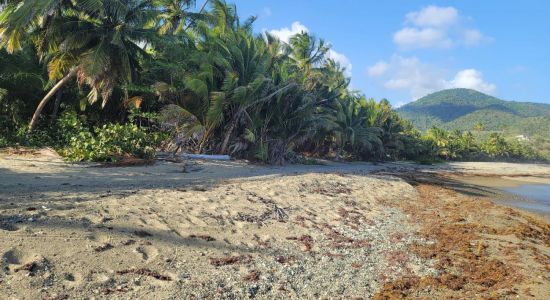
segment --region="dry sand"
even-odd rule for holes
[[[531,295],[541,298],[548,296],[550,247],[548,222],[532,215],[495,205],[483,198],[475,198],[462,192],[418,182],[401,174],[491,174],[544,176],[550,174],[550,166],[477,163],[457,163],[428,167],[405,163],[374,164],[362,163],[330,163],[325,166],[262,167],[239,162],[159,162],[152,166],[117,168],[99,168],[86,164],[68,164],[47,151],[33,155],[0,155],[0,299],[89,299],[280,298],[364,298],[474,296],[521,297]],[[506,268],[513,265],[514,271],[484,276],[497,282],[484,282],[464,271],[465,265],[475,265],[469,259],[475,260],[480,269],[498,261]],[[450,242],[463,247],[458,249],[440,248],[448,243],[445,227],[462,233],[449,234],[461,239]],[[464,256],[469,244],[476,256]],[[498,247],[508,247],[509,256],[503,256]],[[441,267],[448,260],[457,262],[450,267]],[[464,234],[464,227],[472,234]]]

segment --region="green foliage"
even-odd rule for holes
[[[549,159],[528,144],[513,139],[509,140],[497,133],[493,133],[486,139],[477,141],[471,132],[465,132],[455,131],[451,132],[435,127],[433,127],[422,136],[422,140],[427,144],[432,157],[435,156],[445,160],[493,160],[516,161],[544,161]]]
[[[296,163],[306,165],[324,165],[324,163],[316,159],[312,158],[298,158],[296,161]]]
[[[540,155],[527,145],[490,132],[497,130],[531,135],[541,145],[550,145],[550,139],[534,135],[543,128],[550,132],[549,107],[534,104],[506,102],[471,90],[457,89],[433,94],[395,111],[387,100],[376,101],[350,89],[344,68],[329,57],[330,45],[308,32],[297,33],[286,43],[267,33],[256,35],[253,30],[255,16],[241,21],[236,8],[222,0],[210,0],[208,8],[195,11],[195,1],[181,0],[104,0],[84,1],[27,0],[8,2],[0,16],[0,145],[52,146],[71,161],[109,161],[125,155],[146,158],[152,157],[155,146],[168,137],[165,149],[203,153],[222,153],[272,164],[283,164],[288,161],[313,163],[315,159],[300,159],[303,155],[338,159],[385,160],[412,159],[423,161],[481,159],[539,159]],[[30,134],[25,125],[36,110],[37,117],[43,111],[52,114],[35,119],[39,125]],[[425,130],[437,125],[422,135],[413,125]],[[462,131],[445,131],[455,126]],[[58,110],[67,112],[58,118]]]
[[[66,146],[62,147],[59,152],[67,159],[71,161],[113,161],[120,157],[127,155],[136,157],[149,159],[154,156],[154,147],[160,142],[162,137],[157,133],[151,133],[131,123],[123,124],[105,124],[89,130],[77,116],[75,113],[66,113],[59,120],[59,127],[62,135],[62,139],[66,142]]]
[[[0,148],[6,147],[9,146],[9,141],[4,137],[0,136]]]
[[[505,101],[473,90],[465,89],[450,89],[431,94],[398,109],[400,115],[409,120],[419,129],[425,131],[434,126],[448,130],[473,131],[478,138],[486,138],[492,133],[498,133],[507,139],[520,135],[527,137],[531,146],[540,151],[550,154],[550,149],[544,140],[550,140],[550,105],[546,104],[522,102]]]

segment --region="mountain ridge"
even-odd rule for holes
[[[501,132],[506,135],[520,135],[550,137],[550,104],[531,102],[507,101],[470,89],[457,88],[439,91],[425,96],[415,101],[396,109],[403,118],[410,120],[418,129],[423,131],[435,126],[444,128],[448,130]]]

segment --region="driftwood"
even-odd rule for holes
[[[177,158],[178,159],[189,159],[210,160],[229,160],[231,159],[229,155],[220,155],[198,154],[192,154],[184,153],[180,154],[166,153],[162,153],[162,152],[157,154],[157,159],[159,159],[164,160]]]

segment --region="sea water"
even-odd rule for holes
[[[525,201],[514,201],[510,204],[514,206],[528,210],[535,211],[542,214],[546,215],[550,215],[550,184],[525,184],[515,187],[502,188],[508,192],[517,195],[525,199]]]

